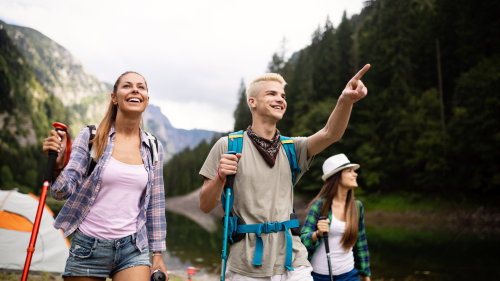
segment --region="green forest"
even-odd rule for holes
[[[361,165],[359,181],[362,190],[368,194],[383,194],[402,192],[424,196],[437,195],[485,198],[494,198],[500,191],[500,152],[497,144],[500,140],[500,100],[495,84],[500,81],[500,19],[495,15],[500,9],[499,1],[431,0],[398,1],[394,0],[365,1],[365,6],[360,13],[349,18],[345,15],[336,27],[327,19],[312,33],[310,45],[288,56],[285,52],[286,44],[270,58],[266,71],[280,73],[288,83],[286,88],[288,108],[284,118],[278,124],[278,128],[285,136],[309,136],[323,128],[348,80],[366,63],[373,65],[362,79],[369,90],[368,96],[354,105],[349,125],[342,139],[315,157],[310,171],[305,174],[294,190],[300,195],[309,196],[315,195],[322,185],[322,165],[325,159],[337,153],[345,153],[351,161]],[[4,125],[0,131],[0,188],[19,187],[21,191],[37,193],[46,162],[46,157],[41,150],[41,142],[55,120],[71,124],[68,111],[60,101],[46,89],[35,71],[8,36],[4,29],[0,29],[0,117]],[[165,193],[168,197],[186,194],[200,187],[204,180],[197,174],[217,137],[210,142],[203,142],[194,149],[186,148],[164,166]],[[246,102],[245,83],[241,80],[241,86],[235,97],[237,104],[234,113],[234,131],[244,129],[253,122]],[[76,112],[85,113],[84,108],[72,108]]]
[[[39,192],[47,159],[42,150],[42,144],[47,132],[51,130],[50,124],[56,121],[67,123],[69,118],[62,102],[53,95],[49,94],[36,77],[34,71],[8,36],[4,29],[0,29],[0,111],[5,125],[4,129],[0,129],[0,188],[8,188],[17,187],[24,192]],[[32,136],[35,143],[28,143]],[[31,145],[20,145],[26,142]]]
[[[345,15],[337,28],[327,19],[325,24],[313,32],[310,45],[286,59],[283,51],[275,52],[268,66],[268,72],[280,73],[288,83],[285,89],[288,105],[286,114],[278,124],[279,131],[285,136],[309,136],[323,128],[347,82],[367,62],[373,66],[362,78],[369,91],[368,96],[354,105],[349,125],[342,139],[317,155],[309,172],[305,174],[294,190],[300,194],[315,195],[322,185],[322,164],[327,157],[344,152],[351,161],[361,165],[359,182],[364,192],[382,194],[401,192],[430,196],[437,194],[467,197],[498,194],[500,185],[500,151],[497,144],[500,140],[500,100],[495,84],[500,82],[500,19],[495,15],[500,9],[499,1],[430,0],[398,1],[394,0],[366,1],[363,10],[349,19]],[[193,150],[187,149],[172,159],[164,168],[166,194],[173,196],[187,193],[201,186],[203,182],[198,173],[212,144],[203,143]],[[251,115],[246,103],[245,86],[242,81],[235,113],[235,130],[245,129],[251,122]]]

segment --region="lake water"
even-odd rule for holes
[[[372,280],[469,280],[500,280],[500,231],[498,227],[473,227],[461,225],[446,224],[384,223],[367,221],[366,231],[370,252],[371,262]],[[177,275],[186,276],[187,267],[192,266],[202,268],[195,274],[195,279],[204,280],[219,280],[222,243],[222,221],[207,215],[199,215],[198,221],[205,219],[215,221],[215,228],[207,229],[186,216],[166,211],[167,225],[167,252],[164,257],[168,270]]]

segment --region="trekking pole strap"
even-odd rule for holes
[[[254,233],[257,235],[255,251],[254,256],[253,265],[261,266],[261,263],[264,245],[261,237],[261,233],[269,233],[281,231],[285,231],[286,239],[286,258],[285,267],[288,270],[293,271],[293,268],[291,266],[293,249],[292,238],[289,231],[290,228],[299,227],[299,221],[296,219],[286,221],[270,223],[268,222],[260,224],[240,225],[237,226],[237,233]]]

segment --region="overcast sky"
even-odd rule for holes
[[[295,1],[288,0],[278,1],[221,1],[217,0],[193,1],[131,1],[127,0],[113,1],[100,0],[72,1],[61,0],[25,1],[0,0],[0,19],[8,23],[34,28],[64,46],[89,70],[102,81],[113,83],[120,74],[128,70],[134,70],[144,75],[148,83],[151,103],[159,106],[175,127],[189,129],[195,128],[222,131],[233,130],[233,112],[236,106],[238,91],[242,77],[247,84],[255,77],[265,72],[273,53],[280,49],[282,38],[286,38],[287,57],[310,44],[312,34],[319,25],[323,26],[328,15],[336,28],[345,9],[348,17],[361,11],[365,0]]]

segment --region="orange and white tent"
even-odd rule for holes
[[[31,194],[24,194],[20,193],[15,190],[0,191],[0,268],[4,269],[19,270],[23,270],[34,221],[36,216],[39,201],[38,197]],[[62,232],[53,228],[54,215],[47,205],[45,206],[42,217],[38,236],[30,268],[30,270],[63,273],[69,253],[69,243],[67,239],[63,238]]]

